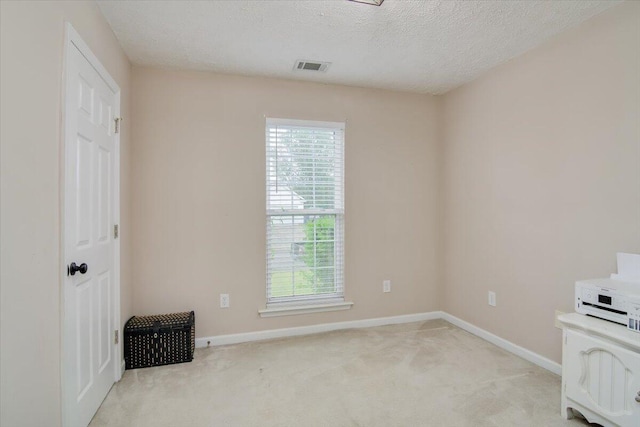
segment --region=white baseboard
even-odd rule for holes
[[[438,311],[388,317],[331,323],[289,328],[268,330],[261,331],[196,338],[196,348],[200,348],[212,346],[232,344],[277,338],[298,336],[346,329],[372,327],[395,324],[407,323],[438,319],[442,318],[442,312]]]
[[[497,336],[483,329],[447,313],[443,312],[442,319],[471,333],[495,345],[558,375],[561,375],[562,369],[561,365],[536,353],[515,344],[507,340]]]
[[[371,327],[431,320],[442,319],[483,339],[497,346],[556,374],[561,375],[561,365],[553,361],[482,329],[445,312],[439,311],[420,313],[388,317],[358,320],[279,329],[196,338],[196,348],[203,348],[209,346],[216,346],[271,339],[304,335],[347,329]]]
[[[126,367],[126,364],[124,359],[122,359],[121,364],[121,378],[122,376],[123,375],[124,375]]]

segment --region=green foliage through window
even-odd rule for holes
[[[304,271],[303,275],[313,286],[317,293],[335,292],[335,271],[334,267],[335,253],[335,216],[316,216],[307,221],[304,226],[305,237],[304,250],[302,258],[310,270]]]

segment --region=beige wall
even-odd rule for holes
[[[572,311],[575,280],[606,276],[615,270],[615,251],[640,252],[640,3],[630,2],[611,9],[544,45],[492,71],[482,78],[444,96],[444,153],[443,182],[445,253],[444,310],[557,362],[561,360],[560,331],[553,327],[554,310]],[[497,308],[487,306],[487,290],[497,291]]]
[[[196,313],[197,337],[439,310],[436,278],[437,207],[437,100],[430,96],[336,86],[190,72],[178,72],[134,67],[132,108],[134,117],[132,162],[133,250],[134,310],[137,315],[194,309]],[[346,121],[346,297],[356,304],[348,311],[260,319],[257,309],[265,307],[265,116],[330,121]],[[219,293],[230,293],[231,308],[219,309]],[[382,294],[382,279],[392,279],[392,293]]]
[[[60,198],[61,94],[64,21],[70,21],[122,88],[122,115],[129,118],[129,89],[130,67],[127,59],[94,2],[11,2],[1,1],[0,6],[0,24],[1,160],[1,281],[0,426],[58,426],[61,420],[60,395],[61,305]],[[122,319],[131,314],[129,229],[129,123],[125,119],[122,136]]]

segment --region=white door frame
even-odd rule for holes
[[[70,101],[66,81],[72,55],[68,54],[71,49],[78,49],[105,82],[115,96],[114,117],[120,117],[120,105],[121,91],[119,86],[69,22],[65,22],[65,33],[62,81],[62,103],[61,108],[62,128],[60,158],[60,248],[61,255],[60,264],[61,332],[60,336],[61,344],[61,388],[62,422],[63,426],[68,425],[68,411],[66,399],[66,390],[69,385],[66,380],[65,355],[68,350],[65,341],[66,321],[65,281],[67,274],[66,231],[65,226],[66,215],[65,208],[65,195],[67,178],[66,161],[66,140],[69,127],[69,118],[66,114],[66,104]],[[112,339],[114,353],[116,357],[113,374],[114,382],[119,381],[122,375],[124,367],[124,361],[121,350],[122,344],[122,328],[120,316],[120,236],[114,240],[114,263],[113,267],[114,279],[114,293],[113,316],[119,335],[119,341],[116,345]],[[114,133],[114,210],[113,214],[114,224],[120,224],[120,133]]]

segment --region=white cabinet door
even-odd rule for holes
[[[566,397],[598,413],[622,427],[640,427],[640,403],[636,401],[640,388],[640,355],[602,340],[568,329],[566,335],[565,353]]]

